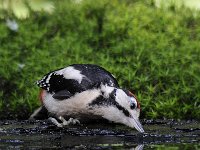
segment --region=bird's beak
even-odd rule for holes
[[[140,123],[139,119],[137,119],[133,117],[132,116],[129,120],[129,121],[131,125],[132,126],[136,128],[139,132],[143,133],[144,131],[144,130],[141,123]]]

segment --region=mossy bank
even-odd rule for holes
[[[129,89],[135,93],[141,103],[142,113],[142,118],[164,118],[187,119],[200,119],[200,23],[200,16],[198,13],[194,15],[190,10],[185,8],[179,9],[157,9],[152,2],[134,1],[103,0],[99,1],[86,0],[78,1],[62,0],[55,3],[55,9],[54,13],[50,15],[46,13],[37,13],[33,14],[26,20],[16,20],[20,29],[16,32],[10,30],[5,24],[5,20],[0,20],[0,109],[0,119],[24,119],[28,118],[32,111],[40,105],[38,98],[39,89],[34,82],[39,79],[45,74],[52,70],[76,63],[87,63],[100,65],[115,75],[119,82],[121,87]]]

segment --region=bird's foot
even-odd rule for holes
[[[48,119],[55,125],[58,127],[63,127],[63,124],[58,122],[55,118],[49,117]]]
[[[61,115],[59,118],[62,122],[62,125],[65,126],[72,124],[74,125],[75,124],[80,124],[80,121],[77,119],[70,118],[67,122]]]
[[[57,118],[61,121],[63,122],[61,123],[59,123],[55,118],[49,117],[49,119],[52,123],[58,127],[69,126],[67,125],[74,124],[72,125],[76,124],[80,124],[80,121],[77,119],[70,118],[68,121],[64,119],[65,118],[61,116]]]

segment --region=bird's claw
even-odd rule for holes
[[[60,123],[54,118],[50,117],[49,119],[52,123],[58,127],[69,126],[67,125],[74,124],[72,125],[76,124],[80,124],[80,121],[77,119],[70,118],[68,121],[66,120],[61,116],[57,118],[63,122],[61,123]]]
[[[80,124],[80,121],[77,119],[70,118],[68,121],[64,120],[63,125],[66,126],[71,124],[75,125],[73,124]]]
[[[55,125],[58,127],[63,127],[63,124],[58,122],[55,118],[49,117],[48,119]]]

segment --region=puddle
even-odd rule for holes
[[[143,120],[142,122],[144,126],[145,131],[146,132],[142,134],[133,129],[126,127],[122,125],[108,124],[96,124],[72,126],[67,127],[63,128],[58,128],[50,123],[48,120],[40,121],[18,121],[9,120],[5,121],[0,121],[0,149],[38,149],[53,148],[57,149],[61,148],[66,149],[121,149],[136,149],[140,150],[145,149],[191,149],[195,150],[200,149],[200,123],[196,121],[179,121],[179,122],[171,120]]]

